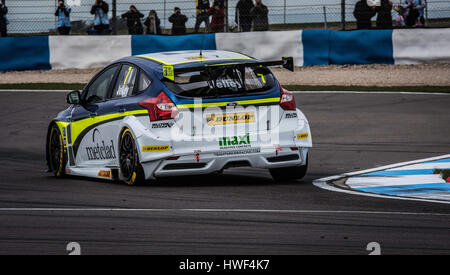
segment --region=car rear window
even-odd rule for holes
[[[173,92],[179,95],[189,97],[202,97],[200,98],[216,97],[245,95],[255,93],[260,93],[272,89],[275,85],[275,80],[273,75],[269,69],[263,66],[251,67],[245,67],[232,66],[215,69],[210,67],[204,71],[184,73],[176,75],[174,81],[164,79],[163,81],[168,88]]]

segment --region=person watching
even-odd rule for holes
[[[172,33],[173,35],[177,35],[186,34],[186,23],[188,19],[185,15],[181,13],[181,9],[177,7],[174,8],[174,12],[168,19],[171,24],[172,22]]]
[[[269,31],[268,14],[269,12],[267,6],[265,6],[262,2],[262,0],[256,0],[254,6],[251,10],[250,13],[253,19],[253,30],[256,31]]]
[[[146,34],[154,34],[159,35],[163,32],[161,32],[161,28],[160,26],[161,22],[155,10],[151,10],[147,18],[144,23],[145,26],[147,27]]]
[[[0,5],[0,36],[2,37],[6,37],[7,35],[7,27],[8,21],[6,16],[8,12],[8,8],[6,7],[5,0],[1,0]]]
[[[194,31],[196,33],[198,33],[200,27],[203,22],[205,23],[205,27],[208,33],[209,31],[210,33],[211,29],[209,19],[208,11],[210,7],[210,3],[209,0],[198,0],[198,6],[196,7],[197,11],[196,21]]]
[[[95,15],[94,20],[94,29],[97,35],[98,34],[108,34],[109,28],[109,20],[108,15],[109,7],[107,3],[105,1],[101,0],[95,0],[95,2],[91,9],[91,15]]]
[[[223,2],[219,0],[215,0],[212,7],[207,12],[209,16],[212,16],[211,23],[211,30],[214,32],[222,32],[224,31],[224,27],[225,11]]]
[[[357,29],[371,29],[372,27],[372,23],[371,19],[376,15],[376,6],[372,6],[372,7],[368,5],[367,0],[361,0],[356,3],[354,11],[354,17],[356,18],[357,22]]]
[[[249,32],[251,31],[252,19],[250,12],[254,5],[252,0],[241,0],[237,3],[236,8],[236,12],[235,19],[236,24],[238,24],[242,32]]]
[[[58,2],[58,6],[56,10],[55,15],[57,18],[57,28],[60,35],[68,35],[70,34],[71,26],[70,18],[71,8],[65,5],[64,0],[59,0]]]
[[[134,5],[130,5],[129,11],[121,15],[122,18],[127,20],[128,33],[131,35],[142,35],[143,33],[143,26],[141,22],[141,18],[144,18],[144,15],[140,12],[137,9]]]

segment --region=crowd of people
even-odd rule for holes
[[[269,29],[268,10],[267,6],[262,3],[262,0],[239,0],[236,7],[236,26],[239,26],[240,30],[245,32],[252,31],[266,31]],[[198,0],[196,8],[196,19],[194,32],[198,33],[201,25],[204,24],[206,32],[224,32],[226,23],[225,16],[225,9],[223,0],[213,0],[211,6],[209,0]],[[152,10],[148,13],[147,17],[137,9],[135,5],[131,5],[128,11],[121,15],[121,18],[127,22],[128,33],[133,35],[144,34],[162,34],[161,27],[161,21],[156,11]],[[91,8],[90,12],[94,17],[93,25],[88,31],[89,34],[103,35],[111,33],[109,14],[109,6],[107,2],[103,0],[93,0],[95,1]],[[69,35],[71,32],[71,22],[70,18],[72,10],[70,6],[66,5],[65,0],[58,0],[55,15],[57,19],[57,30],[60,35]],[[184,15],[179,7],[175,7],[173,14],[167,19],[172,25],[171,33],[175,35],[186,34],[187,30],[186,25],[189,19],[186,15]],[[7,17],[8,10],[5,3],[6,0],[0,0],[0,26],[1,36],[7,36],[7,26],[9,23]]]
[[[390,0],[381,0],[379,5],[369,5],[371,1],[361,0],[356,3],[354,11],[354,16],[357,21],[357,29],[372,29],[372,18],[377,14],[376,23],[376,28],[381,29],[389,29],[393,28],[393,21],[392,10],[394,9],[398,14],[395,20],[396,24],[396,27],[425,27],[425,21],[424,12],[427,4],[425,0],[401,0],[399,5],[395,6]]]
[[[357,21],[357,29],[372,29],[372,18],[377,15],[376,22],[376,28],[383,29],[389,29],[393,27],[395,21],[397,27],[423,27],[425,23],[425,9],[427,5],[426,0],[400,0],[400,4],[395,6],[390,0],[381,0],[377,4],[371,0],[359,0],[355,6],[353,14]],[[260,0],[239,0],[235,8],[235,24],[241,32],[258,31],[269,31],[268,7]],[[207,32],[223,32],[226,27],[224,0],[213,0],[211,6],[209,0],[197,0],[194,32],[198,33],[202,24]],[[152,10],[148,13],[147,17],[137,9],[135,5],[131,5],[128,11],[120,16],[126,22],[129,34],[162,34],[161,27],[161,21],[156,11]],[[89,11],[94,17],[93,27],[88,30],[88,34],[95,34],[99,35],[111,33],[108,2],[102,0],[96,0]],[[65,4],[64,0],[58,0],[57,8],[55,14],[57,21],[57,30],[60,35],[69,35],[71,31],[71,23],[70,16],[72,9]],[[171,33],[175,35],[186,34],[187,30],[186,24],[190,18],[184,15],[179,7],[175,7],[173,13],[167,20],[172,24]],[[7,26],[9,22],[7,17],[8,9],[4,0],[0,0],[0,33],[2,37],[7,36]],[[392,10],[397,12],[397,16],[393,22]]]

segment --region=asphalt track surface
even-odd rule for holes
[[[120,184],[76,178],[58,180],[45,172],[44,155],[46,127],[51,118],[66,107],[64,93],[24,93],[0,92],[0,254],[67,254],[66,245],[74,241],[81,243],[82,254],[368,254],[366,247],[369,242],[379,242],[382,254],[450,254],[450,207],[443,204],[375,198],[331,192],[313,186],[312,181],[319,178],[406,161],[442,155],[450,152],[450,96],[436,95],[364,94],[296,94],[297,104],[309,118],[312,129],[314,147],[311,152],[309,174],[302,182],[274,183],[265,170],[239,169],[227,170],[224,175],[195,178],[177,178],[148,186],[130,187]],[[137,209],[126,211],[116,211],[120,208]]]

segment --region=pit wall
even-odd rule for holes
[[[200,34],[177,36],[40,36],[0,38],[0,71],[39,70],[101,67],[115,60],[126,56],[165,51],[186,50],[227,50],[239,52],[252,56],[261,60],[277,60],[284,56],[293,56],[296,66],[360,64],[401,64],[450,63],[450,29],[412,29],[410,30],[374,30],[352,31],[310,30],[267,32]]]

